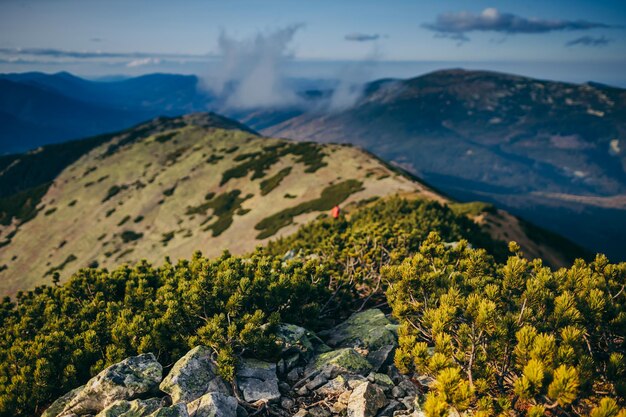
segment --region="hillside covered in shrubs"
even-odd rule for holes
[[[570,267],[552,271],[539,260],[526,260],[515,243],[508,247],[494,240],[466,216],[436,202],[393,198],[366,203],[340,219],[321,218],[303,227],[293,235],[272,242],[245,256],[224,255],[210,260],[197,253],[189,260],[169,261],[157,268],[144,261],[111,269],[83,268],[62,285],[42,286],[3,301],[0,308],[0,416],[38,415],[57,398],[86,382],[108,366],[142,353],[152,353],[166,372],[189,350],[199,345],[207,346],[223,380],[233,382],[240,368],[250,357],[276,363],[281,353],[276,334],[280,323],[300,325],[323,336],[325,332],[357,311],[375,307],[391,313],[400,328],[394,368],[414,379],[427,377],[435,382],[418,390],[415,406],[429,417],[447,416],[450,412],[486,416],[506,415],[623,417],[626,392],[626,264],[612,264],[601,254],[593,262],[577,261]]]

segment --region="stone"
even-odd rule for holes
[[[375,350],[369,350],[366,356],[368,360],[372,365],[374,371],[384,371],[390,367],[393,363],[394,354],[396,347],[395,345],[387,345]]]
[[[148,417],[189,417],[186,405],[184,404],[180,403],[169,407],[164,407],[157,410]]]
[[[181,402],[188,403],[196,399],[209,392],[219,392],[225,395],[230,395],[231,391],[223,379],[218,375],[216,366],[212,360],[212,352],[208,347],[202,346],[198,346],[191,350],[174,364],[173,368],[160,384],[160,389],[171,396],[173,404]]]
[[[436,381],[436,379],[430,376],[426,375],[421,375],[416,377],[417,382],[423,387],[430,389],[435,385]]]
[[[384,407],[387,403],[387,400],[381,388],[370,382],[365,382],[356,387],[350,396],[347,409],[347,413],[348,417],[374,417],[380,409]]]
[[[397,346],[397,325],[392,324],[382,311],[378,309],[370,309],[365,311],[356,313],[342,323],[330,330],[320,333],[326,340],[327,344],[333,347],[358,347],[365,348],[371,351],[376,350],[388,345]]]
[[[151,352],[126,359],[105,369],[87,382],[87,383],[73,399],[69,401],[61,414],[94,414],[101,411],[118,400],[131,400],[155,391],[162,378],[162,367]]]
[[[285,397],[281,399],[281,407],[286,410],[290,410],[295,406],[295,402],[293,399],[286,397]]]
[[[276,373],[276,365],[274,364],[253,359],[245,359],[241,361],[236,377],[238,385],[243,394],[244,398],[247,402],[255,402],[259,400],[273,401],[280,399],[280,392],[278,386],[278,379]]]
[[[391,395],[395,398],[401,398],[405,396],[406,394],[404,390],[400,387],[398,386],[394,386],[391,391]]]
[[[415,397],[413,396],[407,396],[399,400],[403,405],[404,403],[405,408],[409,410],[413,410],[415,406]]]
[[[370,373],[367,378],[371,382],[372,382],[381,387],[384,391],[388,392],[394,387],[394,383],[388,375],[380,373]]]
[[[315,390],[328,382],[328,378],[323,374],[320,373],[313,379],[305,385],[307,389],[312,391]]]
[[[307,417],[309,416],[309,412],[305,409],[301,408],[292,416],[295,417]]]
[[[299,381],[303,372],[303,368],[294,368],[287,374],[286,378],[289,383],[294,384]]]
[[[299,396],[307,396],[309,393],[309,391],[307,387],[306,386],[302,386],[296,391]]]
[[[234,397],[225,395],[218,392],[211,392],[200,397],[187,405],[187,411],[190,417],[237,417],[238,402]]]
[[[396,386],[403,390],[407,396],[415,396],[417,393],[417,388],[414,383],[407,379],[402,381]]]
[[[282,323],[278,325],[276,333],[277,339],[281,345],[282,351],[284,357],[291,356],[296,352],[306,360],[317,354],[330,351],[330,349],[316,334],[302,327],[291,324]]]
[[[347,387],[347,381],[345,377],[341,375],[338,376],[317,389],[316,393],[322,396],[333,396],[338,395],[345,391]]]
[[[330,410],[329,412],[326,408],[319,406],[314,406],[308,410],[311,417],[330,417],[331,415]]]
[[[164,405],[162,400],[157,398],[154,398],[146,400],[132,400],[134,401],[118,400],[109,406],[96,415],[96,417],[145,417],[150,415]]]
[[[282,394],[286,394],[290,392],[291,390],[291,389],[290,385],[284,382],[280,381],[278,384],[279,390],[281,393]]]
[[[342,373],[354,373],[366,375],[372,368],[369,362],[352,348],[343,348],[318,355],[306,368],[305,374],[310,374],[318,370],[325,370],[328,374],[332,378]]]
[[[56,417],[64,410],[68,403],[72,401],[85,386],[81,386],[70,391],[59,398],[50,405],[42,415],[41,417]]]
[[[396,410],[397,411],[403,409],[403,404],[398,401],[394,400],[391,400],[387,406],[385,407],[378,413],[377,417],[393,417]]]

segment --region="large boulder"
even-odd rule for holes
[[[281,395],[278,386],[278,381],[275,364],[265,362],[253,359],[243,359],[240,364],[236,376],[238,387],[242,391],[244,398],[247,402],[254,402],[261,400],[273,401],[279,399]]]
[[[115,402],[119,400],[131,400],[150,393],[156,390],[162,378],[162,366],[157,362],[155,357],[152,353],[148,353],[126,359],[105,369],[89,381],[64,408],[61,415],[71,415],[96,414]]]
[[[82,390],[85,386],[81,386],[70,391],[64,395],[59,398],[50,405],[42,415],[42,417],[55,417],[59,415],[65,408]]]
[[[237,400],[233,397],[222,394],[218,392],[212,392],[204,395],[187,405],[187,411],[190,417],[237,417]]]
[[[202,346],[197,346],[176,362],[169,374],[164,378],[160,385],[160,389],[171,396],[173,404],[181,402],[187,403],[196,399],[209,392],[219,392],[226,395],[230,394],[229,387],[217,373],[217,368],[212,359],[212,353],[209,348]]]
[[[348,417],[374,417],[380,409],[384,407],[387,403],[387,400],[381,388],[370,382],[364,382],[357,386],[350,395],[348,403],[347,412]]]
[[[322,371],[332,378],[345,373],[350,373],[366,375],[371,371],[372,367],[370,363],[365,358],[352,348],[344,348],[320,354],[313,359],[305,371],[305,374],[310,375],[318,371]]]
[[[146,400],[132,400],[134,401],[119,400],[110,405],[97,414],[96,417],[145,417],[150,415],[163,406],[162,400],[157,398],[154,398]]]
[[[397,326],[390,322],[383,312],[378,309],[370,309],[365,311],[353,314],[350,318],[330,330],[324,332],[320,332],[320,335],[326,338],[327,344],[333,347],[358,347],[374,351],[386,346],[393,346],[397,345],[397,341],[396,334]]]

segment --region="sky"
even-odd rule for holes
[[[174,1],[152,0],[0,0],[0,72],[44,71],[49,72],[67,71],[90,78],[163,72],[214,75],[224,68],[223,61],[230,56],[240,56],[242,49],[248,49],[248,59],[263,59],[265,53],[254,53],[256,49],[278,56],[287,73],[295,77],[329,78],[362,64],[367,68],[365,78],[409,77],[437,69],[456,67],[496,70],[543,78],[577,82],[596,81],[626,87],[626,0],[483,1],[479,0],[432,1],[426,0],[194,0]]]

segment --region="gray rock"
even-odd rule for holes
[[[299,396],[307,396],[309,393],[309,391],[307,387],[306,386],[302,386],[296,391]]]
[[[115,402],[96,415],[96,417],[145,417],[150,415],[164,405],[162,400],[157,398],[154,398],[146,400],[135,400],[131,401],[121,400]]]
[[[396,348],[396,345],[386,345],[376,350],[369,350],[366,356],[368,360],[372,365],[374,371],[384,371],[390,367],[389,365],[393,364],[394,353]]]
[[[156,390],[162,378],[162,367],[151,352],[126,359],[105,369],[89,381],[83,388],[65,407],[62,414],[68,414],[72,413],[81,415],[92,413],[97,413],[118,400],[130,400],[149,393]]]
[[[349,319],[330,330],[325,332],[320,332],[321,336],[326,337],[327,344],[333,347],[361,347],[373,351],[389,345],[396,346],[397,342],[396,332],[397,326],[391,323],[380,309],[370,309],[365,311],[353,314]]]
[[[278,379],[276,373],[276,365],[252,359],[245,359],[241,361],[240,366],[236,376],[239,389],[242,391],[244,398],[247,402],[254,402],[261,400],[273,401],[280,399],[280,392],[278,386]]]
[[[313,379],[305,385],[307,389],[312,391],[315,390],[328,382],[328,378],[323,374],[320,373]]]
[[[219,392],[226,395],[232,394],[229,387],[217,373],[217,368],[212,359],[212,352],[209,348],[202,346],[197,346],[176,362],[169,374],[164,378],[160,385],[160,389],[171,396],[173,404],[181,402],[187,403],[192,401],[209,392]]]
[[[416,377],[417,382],[422,386],[426,388],[431,389],[434,385],[436,383],[436,379],[430,376],[426,375],[421,375]]]
[[[393,400],[391,400],[388,405],[381,410],[378,414],[377,417],[392,417],[394,416],[394,412],[403,409],[403,403],[402,405],[399,401]]]
[[[164,407],[157,410],[152,414],[148,417],[189,417],[187,410],[186,404],[179,403],[174,405],[170,407]]]
[[[398,386],[394,386],[391,391],[391,395],[395,398],[401,398],[405,396],[406,394],[404,390],[400,387]]]
[[[291,389],[290,385],[284,382],[280,381],[278,384],[279,390],[282,394],[286,394],[290,392],[291,390]]]
[[[407,396],[415,396],[417,393],[417,388],[414,383],[407,379],[401,381],[397,386],[403,390]]]
[[[305,417],[309,416],[309,412],[305,409],[301,408],[303,409],[299,409],[298,412],[295,413],[293,417]]]
[[[286,378],[289,383],[293,384],[299,381],[301,377],[303,372],[303,368],[294,368],[287,374]]]
[[[233,397],[224,395],[218,392],[213,392],[204,395],[187,405],[187,411],[190,417],[237,417],[237,411],[238,405],[237,400]]]
[[[415,397],[413,396],[407,396],[399,400],[403,405],[404,403],[405,408],[409,410],[413,410],[415,407]]]
[[[42,417],[56,417],[64,410],[68,403],[72,401],[85,386],[81,386],[70,391],[64,395],[59,398],[50,405],[42,415]]]
[[[377,386],[369,382],[364,382],[355,388],[350,396],[348,404],[347,413],[348,417],[374,417],[380,409],[384,407],[387,403],[387,400],[382,390]]]
[[[284,357],[290,356],[293,363],[293,353],[298,353],[305,361],[317,354],[330,351],[330,349],[316,334],[302,327],[291,324],[281,323],[278,327],[276,334],[282,349]],[[293,364],[287,364],[288,367]]]
[[[388,375],[379,373],[370,373],[367,378],[369,381],[374,383],[382,388],[385,392],[389,392],[394,387],[394,383]]]
[[[290,410],[295,406],[295,402],[293,399],[286,397],[285,397],[281,399],[281,407],[286,410]]]
[[[362,356],[352,348],[343,348],[318,355],[306,368],[305,374],[311,374],[319,370],[324,370],[332,378],[342,373],[355,373],[365,375],[369,373],[372,368],[371,364]]]
[[[326,409],[326,408],[319,406],[314,406],[308,410],[311,417],[329,417],[331,416],[331,412]]]
[[[347,389],[348,385],[348,380],[342,375],[340,375],[330,381],[316,390],[316,393],[322,396],[338,396]]]

